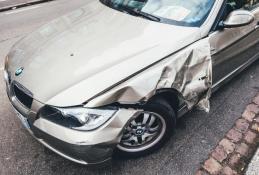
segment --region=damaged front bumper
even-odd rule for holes
[[[31,109],[26,108],[17,98],[14,94],[11,85],[7,85],[7,90],[8,96],[18,116],[21,120],[23,124],[30,133],[41,143],[48,148],[65,158],[77,163],[85,165],[90,165],[103,164],[109,162],[112,156],[113,151],[116,146],[120,141],[122,134],[123,129],[131,117],[136,116],[140,111],[132,109],[119,109],[113,117],[101,127],[95,130],[91,131],[81,131],[75,130],[59,125],[37,115],[38,111],[45,105],[33,99]]]
[[[86,108],[94,108],[98,106],[105,106],[112,103],[129,104],[135,104],[141,101],[145,102],[155,95],[158,90],[165,89],[173,89],[180,95],[189,110],[196,105],[209,112],[209,98],[211,93],[212,79],[212,65],[210,51],[210,45],[208,39],[203,39],[181,50],[162,59],[140,71],[130,76],[119,83],[107,88],[84,103]],[[7,84],[7,90],[11,103],[21,116],[20,118],[33,136],[40,142],[62,156],[75,162],[82,164],[94,164],[103,163],[111,158],[114,149],[120,141],[124,127],[131,118],[138,115],[141,111],[133,109],[119,109],[111,119],[99,128],[92,131],[81,131],[71,129],[58,124],[38,115],[39,112],[45,105],[36,100],[31,97],[32,100],[28,107],[26,103],[21,103],[14,94],[12,85],[17,79],[13,78],[11,82],[7,71],[5,77]],[[31,94],[26,89],[22,89],[27,94]],[[81,87],[78,89],[73,90],[81,92]],[[5,70],[9,67],[6,64]]]

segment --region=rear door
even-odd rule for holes
[[[210,35],[210,42],[212,51],[213,73],[213,87],[215,87],[233,74],[242,68],[251,61],[256,59],[259,55],[259,30],[258,26],[259,18],[259,0],[249,0],[241,5],[240,6],[240,0],[236,0],[239,4],[235,4],[235,0],[227,0],[224,4],[222,8],[222,13],[218,21],[224,20],[232,10],[241,9],[245,9],[251,11],[255,16],[254,22],[246,26],[234,28],[224,29],[222,30],[215,28]],[[229,8],[231,4],[231,11]]]

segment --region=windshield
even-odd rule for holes
[[[117,10],[137,16],[135,11],[142,12],[140,16],[144,16],[143,14],[158,18],[160,22],[168,23],[176,25],[193,26],[200,26],[204,22],[213,6],[215,0],[101,0],[101,2],[110,7]],[[134,11],[135,13],[130,13]]]

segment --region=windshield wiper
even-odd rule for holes
[[[158,21],[156,22],[160,21],[160,18],[159,18],[155,16],[144,12],[139,10],[134,10],[133,8],[134,13],[140,16],[153,21]]]
[[[127,12],[128,12],[136,16],[140,16],[150,20],[159,22],[160,20],[160,18],[150,14],[144,12],[139,10],[134,9],[124,6],[120,7]]]

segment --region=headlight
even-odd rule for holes
[[[59,120],[55,120],[55,122],[60,122],[56,124],[59,124],[64,125],[76,130],[88,131],[96,129],[108,121],[117,111],[117,109],[110,108],[96,109],[92,109],[81,107],[61,108],[56,108],[55,106],[56,113],[50,115],[49,114],[47,118],[53,121],[54,123],[54,118],[57,118],[58,115]],[[45,117],[44,116],[42,117],[46,118],[46,114]]]

